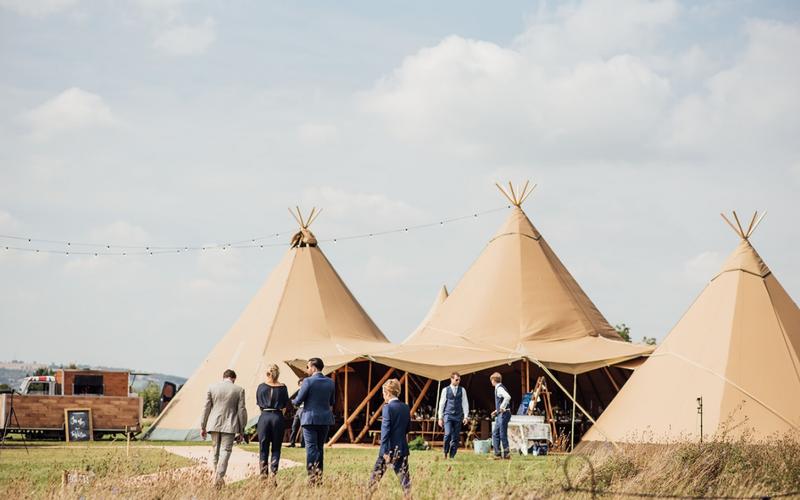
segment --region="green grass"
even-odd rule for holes
[[[160,450],[137,447],[131,447],[130,456],[126,456],[125,446],[101,444],[49,444],[33,443],[27,451],[21,446],[8,447],[0,451],[0,490],[26,492],[35,496],[44,494],[60,486],[63,470],[90,472],[98,479],[109,477],[128,477],[156,472],[162,470],[192,465],[191,461]]]

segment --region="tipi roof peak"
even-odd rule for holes
[[[288,208],[289,212],[299,225],[300,226],[300,230],[292,236],[291,243],[292,248],[309,246],[313,247],[317,247],[317,241],[315,237],[308,228],[314,222],[321,212],[323,210],[313,207],[308,215],[304,218],[299,206],[295,206],[296,212],[293,212],[291,208]]]
[[[747,230],[745,230],[735,210],[731,213],[736,224],[734,225],[728,217],[724,213],[720,213],[721,216],[740,238],[744,240],[749,240],[749,238],[763,219],[766,214],[765,210],[759,217],[758,211],[754,211],[753,215],[747,228]]]
[[[537,185],[536,184],[530,185],[530,181],[526,179],[525,184],[515,190],[514,187],[510,181],[508,183],[508,192],[497,182],[495,184],[500,191],[513,206],[520,208],[522,204],[530,195]]]

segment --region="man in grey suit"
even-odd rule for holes
[[[235,385],[236,374],[233,370],[229,369],[223,373],[223,381],[209,386],[201,423],[201,437],[205,439],[207,434],[211,433],[213,456],[213,467],[215,471],[214,484],[219,487],[223,484],[234,440],[240,440],[245,429],[247,420],[247,413],[245,407],[245,392],[243,388]]]
[[[321,484],[324,461],[324,448],[330,426],[334,424],[334,416],[332,410],[335,400],[333,380],[323,375],[322,371],[324,367],[323,361],[319,358],[310,358],[307,364],[307,372],[309,376],[305,378],[293,402],[295,406],[304,405],[301,421],[306,449],[306,462],[310,485],[317,486]]]

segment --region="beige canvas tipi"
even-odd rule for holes
[[[664,442],[700,438],[700,415],[698,411],[698,398],[702,397],[703,436],[707,438],[723,431],[733,437],[746,433],[755,438],[763,438],[772,434],[800,430],[800,310],[758,254],[749,241],[757,223],[755,214],[746,231],[737,218],[735,226],[726,218],[742,240],[738,246],[660,346],[633,375],[601,417],[584,437],[584,441]]]
[[[511,213],[451,294],[432,311],[432,315],[400,346],[393,349],[390,354],[381,353],[375,358],[384,363],[437,379],[447,378],[452,370],[475,371],[524,358],[539,361],[550,368],[570,373],[581,373],[637,357],[652,351],[651,347],[624,342],[594,305],[528,218],[521,206],[532,190],[527,183],[516,192],[510,184],[508,193],[498,186],[511,203]]]
[[[292,238],[292,246],[233,326],[214,348],[148,431],[147,438],[155,440],[199,440],[199,420],[208,386],[220,380],[224,369],[233,368],[238,376],[237,383],[246,389],[248,415],[252,423],[259,415],[255,400],[255,389],[263,380],[267,365],[274,363],[281,367],[281,380],[287,384],[291,393],[296,388],[297,376],[285,361],[297,358],[350,356],[354,358],[388,346],[388,341],[354,297],[318,246],[315,238],[308,228],[315,217],[313,209],[307,220],[303,219],[298,209],[297,219],[302,229]]]

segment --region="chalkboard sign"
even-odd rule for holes
[[[65,420],[66,438],[68,442],[75,441],[88,441],[93,440],[92,415],[91,409],[65,409]]]

